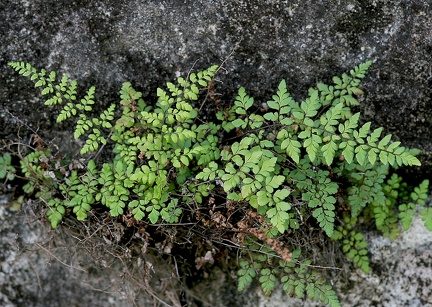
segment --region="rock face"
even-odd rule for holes
[[[220,75],[221,83],[218,89],[227,101],[232,100],[238,87],[242,85],[260,101],[267,101],[282,78],[287,79],[294,97],[300,100],[305,97],[306,89],[320,81],[330,81],[331,76],[339,74],[368,59],[374,60],[374,64],[363,86],[366,91],[366,98],[361,109],[365,120],[373,121],[376,126],[382,126],[409,147],[417,147],[423,150],[424,173],[430,172],[432,145],[429,141],[432,137],[431,120],[427,115],[431,110],[432,21],[430,0],[391,1],[381,0],[318,1],[314,0],[296,1],[257,0],[167,1],[162,0],[149,2],[116,0],[92,1],[49,1],[3,0],[0,5],[1,70],[0,93],[2,137],[13,138],[17,133],[17,118],[22,120],[33,128],[49,129],[53,116],[50,111],[33,112],[40,109],[40,96],[35,94],[28,82],[17,80],[17,75],[5,66],[8,61],[27,61],[38,67],[45,67],[75,77],[82,86],[96,85],[101,96],[100,103],[105,106],[111,101],[115,101],[120,84],[125,81],[131,81],[151,99],[156,88],[180,73],[185,74],[192,68],[202,69],[214,64],[223,64],[225,73]],[[17,117],[13,118],[5,109]]]
[[[46,243],[52,236],[41,223],[30,220],[21,214],[17,214],[8,210],[5,205],[8,201],[4,196],[0,196],[0,221],[1,225],[0,234],[0,305],[5,307],[24,306],[98,306],[120,306],[127,304],[126,295],[122,299],[112,281],[114,276],[101,271],[97,274],[87,271],[85,253],[78,254],[79,261],[75,256],[68,255],[66,246],[47,247]],[[69,263],[59,263],[62,259]],[[116,274],[120,273],[113,270],[112,273]]]
[[[116,94],[122,82],[130,81],[143,92],[147,100],[153,99],[156,88],[180,74],[187,74],[190,69],[202,69],[214,64],[223,64],[217,88],[227,102],[232,100],[239,86],[244,86],[258,102],[266,101],[274,92],[280,80],[286,78],[296,100],[303,99],[308,88],[320,81],[330,82],[331,76],[339,74],[368,59],[374,62],[362,86],[366,93],[361,110],[365,121],[371,121],[408,146],[422,149],[423,168],[416,170],[416,176],[423,177],[430,175],[432,168],[432,134],[430,114],[432,110],[432,3],[428,0],[354,0],[340,1],[318,0],[287,1],[269,0],[150,1],[100,0],[91,1],[23,0],[1,0],[0,6],[0,140],[16,140],[20,125],[20,134],[25,140],[35,131],[50,140],[60,143],[67,141],[71,129],[64,125],[53,127],[56,112],[41,108],[41,98],[36,94],[30,82],[18,77],[6,64],[10,61],[24,61],[69,75],[78,81],[82,89],[96,84],[101,108],[118,99]],[[430,235],[425,234],[414,246],[393,249],[388,241],[373,241],[372,246],[387,246],[388,254],[372,254],[378,264],[373,277],[356,277],[365,288],[350,292],[343,298],[348,305],[367,306],[392,306],[393,302],[403,302],[407,307],[431,304],[431,294],[425,285],[431,284],[431,272]],[[7,277],[16,271],[2,267],[2,282],[21,284]],[[21,302],[6,300],[16,294],[2,292],[1,303],[14,305]],[[70,291],[80,297],[86,290],[79,285]],[[50,276],[42,274],[43,287],[54,282]],[[10,228],[8,235],[2,229],[2,240],[16,232]],[[383,290],[377,286],[378,282],[387,286]],[[262,306],[274,306],[263,301]],[[411,284],[413,288],[402,288]]]

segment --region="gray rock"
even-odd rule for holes
[[[68,239],[63,242],[61,232],[51,230],[28,212],[14,212],[7,209],[8,199],[0,194],[0,306],[8,307],[21,306],[38,307],[71,306],[129,306],[134,306],[131,302],[135,299],[133,291],[128,291],[128,285],[121,282],[119,276],[122,272],[121,268],[115,266],[104,269],[94,263],[88,252],[84,249],[77,249],[79,242]],[[136,302],[145,303],[141,299]],[[70,245],[65,244],[67,241]]]
[[[77,79],[84,88],[94,83],[99,90],[101,107],[117,99],[116,94],[122,81],[132,81],[150,99],[154,98],[155,89],[179,74],[185,74],[192,68],[200,69],[224,62],[225,73],[220,75],[219,91],[227,102],[232,101],[238,87],[243,84],[258,101],[266,101],[274,91],[280,79],[286,78],[295,97],[300,100],[305,97],[306,89],[319,81],[330,81],[331,76],[339,74],[368,59],[375,62],[363,86],[367,94],[361,108],[365,120],[373,121],[376,127],[382,126],[409,147],[417,147],[423,150],[424,173],[430,173],[431,133],[429,115],[431,104],[432,22],[430,0],[391,1],[379,0],[363,1],[273,1],[214,0],[210,1],[100,1],[31,1],[5,0],[0,4],[1,74],[0,83],[1,125],[6,127],[0,132],[3,139],[16,138],[17,122],[5,109],[35,129],[39,128],[52,138],[51,124],[54,112],[40,109],[41,96],[35,95],[28,81],[21,80],[6,66],[6,62],[20,60],[68,74]]]
[[[36,94],[30,81],[23,79],[5,65],[10,61],[24,61],[69,75],[77,80],[83,89],[96,84],[98,91],[98,104],[101,109],[118,100],[117,93],[122,82],[130,81],[143,92],[147,100],[155,100],[155,88],[192,69],[202,69],[214,64],[223,64],[217,88],[226,104],[232,101],[239,86],[243,85],[258,102],[266,101],[273,94],[280,79],[286,78],[295,99],[304,99],[307,88],[319,81],[330,82],[331,76],[339,74],[368,59],[374,62],[363,85],[366,95],[360,108],[365,121],[373,121],[375,127],[382,126],[407,146],[422,148],[423,168],[412,171],[416,177],[430,176],[432,161],[431,127],[432,51],[432,3],[428,0],[358,0],[336,1],[320,0],[286,1],[266,0],[153,1],[97,0],[93,1],[21,0],[1,0],[0,8],[0,140],[16,141],[18,132],[26,143],[31,133],[37,132],[49,141],[64,145],[66,151],[76,152],[75,145],[69,141],[70,127],[66,124],[53,126],[57,112],[41,107],[42,98]],[[402,306],[418,306],[432,303],[428,300],[431,296],[426,285],[430,284],[430,235],[426,234],[414,244],[412,239],[417,230],[405,241],[413,244],[395,247],[386,241],[373,240],[372,249],[381,245],[391,253],[372,255],[377,267],[370,277],[358,276],[356,282],[362,285],[358,293],[352,290],[342,299],[350,305]],[[37,231],[6,226],[9,217],[2,220],[1,246],[11,245],[11,251],[2,251],[1,292],[0,303],[6,306],[34,301],[54,306],[55,298],[48,297],[50,287],[67,287],[64,291],[81,296],[89,290],[78,281],[69,286],[61,282],[72,273],[60,265],[54,272],[42,269],[48,258],[28,253],[23,256],[13,244],[16,232],[21,237],[29,230],[30,237],[39,236]],[[120,295],[111,297],[114,305],[123,303]],[[207,112],[214,110],[214,106],[208,105]],[[100,294],[101,302],[109,298]],[[18,301],[18,297],[25,297],[28,301]],[[377,283],[387,285],[382,290]],[[397,295],[406,294],[405,299]]]

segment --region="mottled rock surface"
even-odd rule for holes
[[[304,99],[307,88],[319,81],[330,82],[331,76],[339,74],[368,59],[375,62],[363,84],[366,93],[361,109],[364,119],[384,128],[408,146],[421,148],[424,167],[412,174],[424,178],[432,173],[431,113],[432,109],[432,3],[428,0],[352,0],[342,1],[318,0],[288,1],[266,0],[153,1],[97,0],[93,1],[23,0],[1,0],[0,8],[0,140],[16,141],[18,130],[26,143],[30,134],[36,131],[42,136],[64,146],[65,150],[75,153],[77,149],[69,140],[70,128],[65,124],[53,127],[57,112],[41,108],[41,97],[35,94],[30,81],[23,79],[6,66],[7,62],[20,60],[65,73],[78,80],[82,89],[95,84],[98,90],[98,102],[101,108],[117,100],[117,92],[122,82],[131,81],[150,100],[155,98],[155,89],[180,74],[185,74],[192,68],[201,69],[224,62],[217,88],[226,102],[232,101],[239,86],[243,85],[258,102],[264,102],[271,96],[280,80],[285,77],[295,98]],[[423,231],[416,228],[401,244],[371,238],[374,265],[372,275],[368,277],[352,273],[360,290],[345,285],[343,299],[348,306],[424,306],[431,304],[427,285],[431,284],[431,236],[426,233],[414,244],[412,238]],[[62,289],[54,292],[71,294],[63,302],[75,297],[77,305],[83,306],[90,288],[79,282],[61,283],[73,273],[61,265],[54,271],[44,270],[48,258],[31,253],[18,254],[21,244],[13,245],[14,240],[32,240],[38,236],[38,230],[6,225],[7,217],[1,224],[2,266],[0,304],[7,306],[22,305],[18,298],[28,298],[27,302],[54,302],[54,298],[48,298],[50,286]],[[120,295],[106,296],[100,291],[90,291],[95,302],[112,300],[113,304],[127,304]],[[282,301],[262,299],[262,306],[277,306]],[[375,254],[374,249],[380,246],[385,250]],[[2,249],[7,245],[12,248],[10,252]],[[282,298],[285,307],[289,299]],[[257,302],[251,298],[251,307]],[[298,307],[304,303],[291,303]],[[215,110],[210,104],[208,111]]]
[[[0,49],[0,105],[35,129],[49,130],[54,115],[48,111],[38,112],[41,99],[34,95],[29,82],[21,80],[6,66],[6,62],[20,60],[68,74],[77,79],[84,88],[94,83],[99,90],[101,106],[117,99],[116,94],[122,81],[131,81],[150,98],[154,97],[155,88],[174,78],[177,73],[185,74],[192,68],[201,69],[228,59],[224,64],[226,73],[219,76],[222,82],[218,89],[226,100],[232,100],[238,87],[243,84],[260,102],[269,99],[281,78],[286,78],[296,99],[304,99],[307,88],[319,81],[330,81],[331,76],[339,74],[369,58],[375,62],[363,86],[367,93],[362,109],[365,120],[370,120],[410,146],[423,149],[424,173],[430,173],[431,138],[432,134],[430,114],[432,106],[431,95],[432,31],[432,3],[428,0],[363,0],[331,1],[327,0],[285,1],[270,0],[266,1],[219,0],[205,1],[101,1],[5,0],[0,3],[0,38],[2,42]],[[17,132],[16,120],[3,110],[0,113],[0,126],[5,127],[0,133],[1,137],[14,138]]]
[[[121,274],[125,273],[125,269],[118,265],[110,263],[110,268],[102,268],[96,265],[88,251],[79,247],[79,241],[69,238],[62,237],[61,232],[51,230],[29,213],[11,211],[7,208],[9,200],[4,196],[0,196],[0,306],[7,307],[23,306],[40,307],[71,306],[134,306],[133,301],[142,306],[152,303],[142,297],[136,297],[137,288],[133,288],[129,283],[122,281]]]

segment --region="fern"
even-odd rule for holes
[[[154,103],[144,101],[142,93],[126,82],[121,86],[119,103],[112,104],[97,115],[92,114],[95,103],[95,87],[90,87],[82,97],[78,97],[76,82],[64,75],[59,81],[55,72],[39,71],[28,63],[10,62],[10,66],[20,74],[31,79],[46,98],[45,105],[52,107],[62,105],[56,121],[75,120],[74,139],[83,138],[82,155],[113,147],[113,158],[98,165],[91,159],[85,164],[66,169],[49,150],[31,152],[21,162],[22,173],[29,181],[23,188],[28,193],[34,193],[45,203],[46,215],[53,228],[58,227],[64,216],[73,213],[78,220],[85,220],[96,205],[104,205],[111,216],[157,225],[163,229],[164,224],[175,224],[179,227],[197,223],[224,238],[234,231],[242,248],[240,255],[238,277],[238,290],[243,291],[257,278],[265,295],[269,295],[280,283],[288,295],[319,300],[331,306],[340,306],[335,293],[320,275],[311,269],[311,260],[300,260],[301,249],[287,250],[287,238],[303,227],[316,228],[329,238],[340,242],[342,250],[353,263],[365,272],[370,272],[367,245],[360,227],[373,225],[386,236],[397,237],[400,225],[407,230],[418,207],[427,228],[432,230],[432,210],[425,208],[428,180],[410,191],[396,174],[388,178],[392,167],[421,165],[416,156],[418,151],[406,148],[369,122],[360,125],[360,113],[352,112],[363,92],[359,86],[372,62],[368,61],[341,75],[333,77],[331,84],[319,83],[308,91],[306,99],[299,102],[292,97],[284,80],[279,83],[275,94],[259,109],[245,88],[240,87],[231,107],[223,110],[219,104],[215,122],[205,122],[200,117],[200,109],[214,93],[201,100],[203,91],[212,88],[217,66],[179,78],[156,91],[157,99]],[[10,165],[10,157],[4,154],[0,160],[0,178],[11,179],[15,170]]]
[[[11,165],[12,158],[10,154],[9,153],[5,153],[0,156],[0,179],[4,179],[5,178],[8,180],[13,180],[15,177],[16,169],[15,167]]]
[[[419,186],[414,188],[414,190],[410,195],[411,202],[404,203],[399,205],[398,210],[399,208],[399,213],[398,217],[402,224],[403,230],[406,231],[410,228],[415,212],[416,206],[423,207],[427,204],[425,202],[428,196],[429,180],[424,180]],[[428,222],[428,213],[427,213],[429,209],[422,209],[420,214],[425,217],[425,226],[430,230],[430,216]]]
[[[51,106],[65,103],[58,116],[56,121],[59,123],[71,118],[78,117],[74,135],[76,139],[82,136],[88,131],[90,131],[80,153],[85,154],[91,152],[95,152],[101,145],[105,145],[107,141],[103,135],[99,127],[108,128],[112,127],[111,122],[113,119],[115,105],[112,105],[100,115],[101,120],[94,118],[92,120],[88,119],[85,113],[92,111],[92,106],[95,102],[95,86],[89,88],[86,95],[77,104],[77,90],[77,82],[73,80],[71,82],[65,74],[57,83],[57,76],[55,72],[51,72],[47,75],[46,70],[42,69],[38,72],[36,68],[27,63],[19,62],[9,62],[9,66],[16,70],[20,74],[31,79],[35,83],[35,87],[41,87],[41,94],[49,96],[45,101],[44,105]]]
[[[238,291],[242,291],[250,285],[255,277],[257,276],[257,272],[260,272],[262,267],[262,263],[258,261],[253,261],[251,262],[247,260],[243,259],[239,261],[240,268],[237,273],[238,277]]]
[[[425,208],[420,211],[420,215],[422,216],[422,220],[424,221],[426,228],[430,231],[432,231],[432,208]]]
[[[367,243],[364,239],[364,235],[354,230],[354,226],[358,223],[357,218],[351,218],[348,216],[344,216],[344,226],[338,226],[332,237],[334,240],[341,241],[342,245],[342,250],[353,263],[363,271],[366,273],[370,272],[369,260],[368,256]]]
[[[264,294],[269,297],[278,283],[282,283],[283,289],[288,295],[297,297],[303,299],[306,295],[313,300],[320,300],[324,303],[330,306],[340,306],[339,301],[335,293],[329,285],[324,282],[324,280],[319,278],[317,274],[309,269],[310,261],[299,262],[299,258],[301,254],[301,250],[296,250],[292,252],[290,261],[274,260],[272,256],[274,252],[266,248],[261,247],[251,242],[248,246],[247,257],[240,260],[240,268],[237,273],[238,277],[238,290],[242,291],[252,283],[253,279],[257,277]],[[271,263],[275,261],[276,269]]]
[[[385,197],[382,184],[388,174],[389,169],[386,165],[382,165],[375,167],[370,164],[366,165],[367,166],[354,165],[346,167],[346,169],[340,171],[343,173],[348,172],[348,177],[353,184],[348,190],[348,204],[352,210],[352,215],[355,217],[359,215],[366,206],[372,203],[380,204],[385,202]]]
[[[371,63],[353,69],[351,78],[344,74],[343,79],[334,79],[336,87],[325,87],[321,82],[318,88],[309,90],[309,98],[300,103],[293,100],[288,92],[284,81],[279,84],[277,94],[267,104],[273,110],[259,117],[249,111],[253,104],[253,98],[249,97],[244,88],[240,88],[233,109],[237,117],[222,125],[228,132],[234,128],[253,131],[261,127],[267,119],[272,130],[269,136],[276,139],[275,153],[260,146],[268,136],[264,133],[252,133],[231,145],[231,152],[222,151],[222,160],[227,161],[226,165],[218,170],[218,176],[223,182],[224,189],[228,194],[228,198],[237,201],[246,200],[262,214],[266,214],[270,223],[282,233],[288,228],[290,203],[285,201],[289,193],[280,200],[274,201],[265,193],[271,193],[290,180],[289,176],[293,176],[298,183],[297,188],[304,191],[302,198],[313,210],[312,214],[326,233],[331,237],[334,229],[335,205],[336,199],[333,195],[337,192],[338,186],[329,179],[329,173],[321,172],[309,175],[314,181],[295,171],[284,178],[276,172],[270,173],[276,181],[265,181],[256,170],[260,170],[260,159],[271,159],[276,158],[275,154],[284,155],[299,166],[303,148],[311,164],[306,165],[308,169],[321,163],[330,166],[339,154],[352,167],[375,170],[374,164],[379,160],[382,164],[379,177],[371,171],[367,178],[373,178],[378,183],[386,177],[387,165],[418,165],[419,161],[405,147],[400,147],[398,142],[390,144],[390,135],[379,140],[383,128],[371,131],[369,122],[358,129],[359,114],[351,115],[346,109],[355,104],[351,94],[360,93],[355,87]],[[366,199],[362,194],[371,195],[377,199],[382,192],[372,193],[369,190],[377,185],[369,180],[353,179],[364,181],[364,185],[356,185],[352,190],[351,204],[355,214],[359,214],[366,205],[375,199]],[[210,178],[200,173],[197,178]],[[325,112],[319,112],[322,108],[326,108]],[[214,171],[211,177],[217,177]],[[326,95],[325,100],[321,95]]]
[[[382,184],[382,199],[371,203],[366,214],[372,214],[375,220],[377,229],[380,230],[385,236],[395,239],[399,234],[399,221],[404,231],[408,230],[410,226],[415,213],[416,206],[423,207],[425,206],[425,201],[429,184],[429,180],[424,180],[419,186],[414,188],[412,192],[405,196],[406,185],[402,183],[402,178],[395,174],[394,173],[387,182]]]
[[[337,184],[333,182],[328,178],[330,172],[319,170],[315,175],[315,180],[313,181],[305,176],[293,175],[298,178],[305,178],[297,184],[298,188],[304,191],[302,195],[302,200],[307,201],[310,208],[314,208],[312,214],[317,220],[320,226],[330,238],[332,236],[334,228],[335,207],[336,199],[333,195],[337,194],[338,188]]]
[[[292,252],[292,260],[289,262],[280,262],[279,265],[282,271],[282,276],[281,281],[283,285],[283,290],[290,296],[295,296],[300,299],[303,299],[306,295],[313,300],[319,300],[329,306],[341,306],[335,292],[330,285],[326,284],[316,273],[308,268],[310,261],[304,261],[298,266],[297,261],[301,253],[299,249]]]
[[[51,224],[52,228],[56,228],[63,218],[63,217],[65,213],[65,208],[61,203],[60,199],[56,198],[52,199],[50,199],[47,203],[47,207],[46,215]]]

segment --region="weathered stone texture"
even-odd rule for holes
[[[180,73],[185,74],[193,67],[201,68],[220,63],[231,55],[224,65],[227,72],[219,77],[223,82],[218,89],[226,100],[232,100],[238,87],[242,85],[261,101],[268,99],[282,78],[286,78],[295,97],[302,100],[307,89],[318,81],[330,81],[331,76],[342,72],[368,59],[375,62],[363,86],[367,93],[362,108],[365,120],[372,120],[376,126],[382,126],[407,145],[421,148],[424,152],[422,159],[429,165],[432,129],[430,129],[431,94],[432,32],[431,2],[427,0],[394,1],[380,0],[342,1],[316,0],[296,1],[233,1],[229,0],[197,1],[39,1],[4,0],[1,4],[0,22],[1,54],[0,104],[33,127],[48,128],[54,116],[48,111],[33,113],[39,108],[40,97],[35,98],[28,82],[21,80],[6,66],[7,61],[18,60],[28,61],[39,67],[47,67],[77,78],[83,86],[98,85],[102,105],[107,105],[109,100],[114,101],[121,82],[130,80],[150,98],[154,97],[155,88]],[[7,113],[1,111],[2,136],[10,138],[16,135],[16,121]],[[424,167],[423,172],[430,173],[430,167]]]
[[[65,124],[52,128],[56,116],[53,111],[41,108],[41,98],[34,91],[30,82],[19,77],[6,66],[7,62],[20,60],[68,74],[79,81],[83,89],[96,84],[101,108],[116,100],[121,82],[130,81],[145,94],[146,99],[154,99],[155,89],[180,74],[185,74],[192,68],[199,69],[224,62],[217,89],[226,101],[232,100],[238,87],[242,84],[259,101],[266,101],[273,93],[280,79],[286,78],[294,97],[300,100],[305,97],[306,89],[319,81],[330,82],[330,77],[339,74],[368,59],[375,62],[363,84],[366,94],[361,108],[364,120],[373,121],[375,127],[382,126],[405,144],[422,149],[423,169],[414,171],[423,177],[432,173],[432,131],[431,126],[432,98],[432,4],[430,0],[298,0],[288,1],[266,0],[153,1],[97,0],[93,1],[23,0],[1,0],[0,6],[0,139],[13,140],[17,138],[18,126],[24,123],[49,139],[55,138],[59,144],[67,140],[69,128]],[[408,295],[402,302],[407,306],[418,306],[432,296],[419,282],[430,283],[430,243],[421,242],[384,257],[388,264],[376,268],[371,277],[360,277],[360,283],[372,292],[363,291],[344,297],[351,304],[359,306],[392,306],[391,293]],[[384,281],[387,290],[378,290],[377,281]],[[31,133],[25,126],[20,132],[24,137]],[[403,286],[418,283],[417,291]],[[416,264],[421,269],[407,268],[409,264]]]
[[[39,307],[70,306],[127,306],[129,294],[126,287],[118,278],[119,273],[118,269],[106,270],[97,269],[86,251],[71,255],[71,246],[65,246],[58,236],[56,241],[58,245],[47,245],[51,238],[59,233],[49,233],[44,225],[37,221],[31,221],[30,214],[26,216],[9,211],[6,207],[8,198],[0,195],[0,306],[6,307],[25,306]]]

